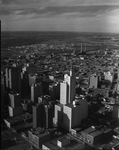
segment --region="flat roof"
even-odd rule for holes
[[[57,146],[57,140],[58,140],[62,138],[67,138],[67,135],[63,136],[61,136],[61,137],[56,139],[43,144],[44,145],[50,149],[53,150],[66,150],[66,149],[70,150],[74,150],[81,146],[81,145],[85,143],[78,141],[71,137],[69,137],[70,139],[70,143],[67,145],[61,148],[62,147]]]
[[[89,134],[94,137],[95,137],[102,134],[102,132],[98,130]]]
[[[86,129],[82,132],[89,133],[91,133],[95,131],[97,129],[95,129],[91,127]]]

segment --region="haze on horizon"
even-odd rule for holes
[[[119,0],[0,0],[0,13],[1,27],[2,31],[62,31],[93,32],[102,32],[119,33]]]

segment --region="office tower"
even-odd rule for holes
[[[105,80],[109,80],[111,83],[113,80],[113,75],[109,72],[104,72],[104,78]]]
[[[85,48],[84,52],[86,52],[86,45],[85,43]]]
[[[44,80],[42,81],[43,91],[43,95],[48,95],[49,93],[49,87],[50,81],[48,80]]]
[[[58,83],[54,83],[56,84],[52,83],[54,84],[49,85],[49,94],[51,98],[51,100],[58,99],[59,99],[60,95],[60,84]]]
[[[81,54],[82,52],[82,42],[81,44]]]
[[[13,92],[9,93],[9,104],[8,108],[9,112],[9,116],[11,117],[19,115],[23,113],[23,107],[21,105],[21,98],[19,93],[16,93]]]
[[[33,106],[33,128],[41,127],[47,129],[47,128],[51,128],[53,125],[53,114],[54,110],[52,106],[50,105],[37,104],[36,106]]]
[[[60,103],[63,104],[67,104],[68,103],[69,93],[69,86],[67,82],[63,81],[64,82],[60,83]]]
[[[5,106],[4,101],[4,91],[3,84],[1,84],[1,110],[5,109],[4,108],[4,104]]]
[[[29,74],[29,86],[35,85],[36,83],[36,76],[31,74]]]
[[[51,98],[49,95],[43,95],[39,97],[38,98],[38,103],[45,102],[47,103],[50,102]]]
[[[118,81],[119,79],[119,67],[118,67],[117,71],[118,75]],[[117,65],[119,66],[119,64]]]
[[[53,124],[55,127],[61,126],[61,124],[63,120],[63,104],[56,104],[54,110]]]
[[[60,83],[58,81],[56,84],[56,99],[60,99]]]
[[[43,126],[46,130],[47,128],[51,128],[53,126],[53,114],[54,114],[54,110],[52,105],[44,105],[45,108],[45,112],[44,112],[45,114],[44,115],[42,114],[43,115],[42,117],[44,121],[44,124]],[[44,116],[44,117],[43,116]]]
[[[53,85],[49,85],[49,94],[51,98],[51,100],[54,100],[56,97],[56,87],[52,84]]]
[[[6,68],[6,87],[19,93],[21,93],[21,70],[19,68],[15,67],[10,67],[12,68]]]
[[[72,103],[75,98],[75,94],[76,90],[75,85],[76,87],[76,79],[75,74],[73,69],[70,70],[70,75],[69,76],[67,75],[64,76],[64,80],[68,85],[69,89],[68,87],[68,103]]]
[[[64,82],[60,84],[60,103],[63,104],[72,103],[75,98],[75,94],[76,90],[75,86],[76,84],[76,79],[73,69],[70,70],[70,74],[69,77],[66,73],[64,76]]]
[[[44,123],[43,124],[44,115],[43,117],[44,113],[44,105],[42,104],[37,104],[34,106],[32,106],[33,112],[33,128],[42,127],[43,127]]]
[[[119,105],[118,104],[114,104],[116,105],[113,105],[113,110],[112,117],[119,121]]]
[[[89,88],[98,88],[99,77],[95,74],[94,74],[90,76],[90,79]]]
[[[68,131],[72,130],[71,129],[79,126],[81,122],[81,116],[82,110],[81,105],[67,104],[68,105],[64,105],[63,108],[63,119],[62,128],[63,128]]]
[[[82,98],[77,98],[76,97],[75,102],[77,105],[81,105],[82,111],[81,115],[81,119],[84,119],[88,117],[88,104],[86,99]]]
[[[37,83],[37,84],[31,86],[31,101],[36,102],[38,102],[38,97],[42,95],[42,84],[41,83]]]
[[[37,67],[31,64],[28,64],[22,68],[22,71],[25,71],[29,74],[37,74]]]
[[[29,79],[28,74],[29,73],[25,72],[22,74],[21,85],[21,94],[22,98],[24,96],[26,96],[30,94],[30,92]]]
[[[9,94],[9,105],[14,108],[20,106],[21,102],[21,97],[19,93],[16,93],[12,92],[10,93]]]
[[[40,83],[42,80],[42,78],[36,74],[35,75],[33,74],[29,74],[29,86],[34,85],[32,84]]]

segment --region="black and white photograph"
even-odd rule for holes
[[[0,0],[0,31],[1,53],[1,144],[0,149],[3,150],[119,150],[119,0]]]

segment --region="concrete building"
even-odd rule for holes
[[[37,83],[40,83],[42,80],[42,78],[36,74],[35,75],[33,74],[29,74],[29,86],[34,85]]]
[[[5,74],[6,78],[6,87],[11,90],[13,90],[17,92],[21,93],[21,70],[19,68],[15,67],[9,67],[11,68],[6,68],[6,76]]]
[[[43,120],[44,124],[43,126],[45,129],[53,127],[53,120],[54,110],[52,106],[50,105],[45,105],[44,108],[45,106],[45,111],[43,116],[44,116]]]
[[[51,140],[48,142],[42,144],[42,150],[66,150],[64,149],[71,150],[81,150],[85,149],[85,143],[80,141],[80,140],[77,141],[76,139],[67,135],[63,136],[60,136],[60,137],[53,140]]]
[[[42,143],[47,142],[50,138],[50,133],[46,132],[43,132],[42,128],[38,127],[40,128],[36,128],[34,131],[34,129],[32,130],[28,130],[28,137],[30,144],[37,148],[38,150],[42,144]]]
[[[4,108],[4,93],[3,84],[1,84],[1,110],[5,109]]]
[[[57,140],[57,146],[61,147],[61,148],[69,144],[70,144],[70,138],[66,137],[63,137]]]
[[[38,103],[45,102],[49,102],[51,99],[52,98],[48,95],[43,95],[39,97],[38,98]]]
[[[76,83],[76,79],[75,74],[73,70],[73,69],[70,70],[70,74],[69,77],[66,73],[64,76],[64,82],[60,84],[60,103],[64,104],[71,103],[72,103],[75,98],[76,88],[75,89]]]
[[[21,104],[21,97],[19,93],[16,93],[12,92],[10,93],[9,94],[9,104],[8,108],[9,116],[11,117],[19,115],[23,113],[23,108]]]
[[[117,104],[113,105],[113,113],[112,114],[113,118],[117,119],[119,122],[119,105],[115,105]]]
[[[82,119],[84,119],[88,117],[88,104],[86,99],[84,98],[80,99],[82,98],[76,98],[75,100],[76,104],[77,104],[81,105],[82,111],[81,115],[82,113],[81,118]]]
[[[11,93],[13,92],[9,93],[9,105],[14,108],[20,106],[21,102],[21,97],[19,93],[13,93],[15,92]]]
[[[87,138],[86,141],[87,139],[86,143],[87,142],[90,144],[94,144],[94,145],[101,142],[103,137],[103,135],[101,131],[97,130],[98,131],[95,131],[87,135]]]
[[[69,87],[68,83],[64,81],[65,82],[60,83],[60,103],[65,105],[66,104],[68,103],[69,93]]]
[[[21,86],[21,97],[23,97],[30,94],[30,90],[29,81],[29,77],[27,72],[23,72],[25,73],[22,73]]]
[[[58,83],[54,83],[56,84],[52,83],[54,84],[49,85],[49,94],[51,98],[51,100],[59,99],[60,95],[60,84]]]
[[[54,112],[53,125],[56,127],[61,126],[61,124],[63,120],[63,105],[61,104],[57,104],[56,106],[55,104]]]
[[[69,95],[68,99],[68,103],[72,103],[75,98],[76,88],[75,89],[76,83],[76,79],[75,74],[73,69],[71,69],[70,72],[70,76],[65,75],[64,77],[64,81],[66,81],[67,82],[69,86],[69,90],[68,95]]]
[[[90,81],[89,86],[89,88],[96,88],[94,89],[98,88],[98,85],[99,77],[95,74],[91,75],[90,78],[89,83]]]
[[[27,66],[24,66],[22,69],[22,70],[27,72],[29,74],[37,74],[37,67],[33,65],[27,64]]]
[[[105,80],[109,80],[111,83],[113,80],[113,74],[112,76],[111,72],[104,72],[104,78]]]
[[[31,101],[36,102],[38,102],[38,97],[42,95],[42,84],[37,84],[39,83],[36,84],[31,86]]]
[[[32,106],[33,112],[33,128],[42,127],[43,125],[43,117],[42,119],[44,112],[44,106],[42,104],[38,104],[34,106]]]
[[[81,105],[80,105],[66,104],[68,105],[64,105],[63,108],[63,121],[62,126],[65,130],[69,131],[73,128],[74,128],[80,125],[81,121],[82,110]]]
[[[12,117],[20,115],[23,113],[23,107],[21,106],[14,107],[14,108],[10,106],[8,106],[9,116]]]
[[[54,110],[53,107],[50,105],[37,104],[36,106],[33,106],[33,128],[41,127],[47,129],[47,128],[51,128],[53,125],[53,116],[54,112],[53,114]]]

